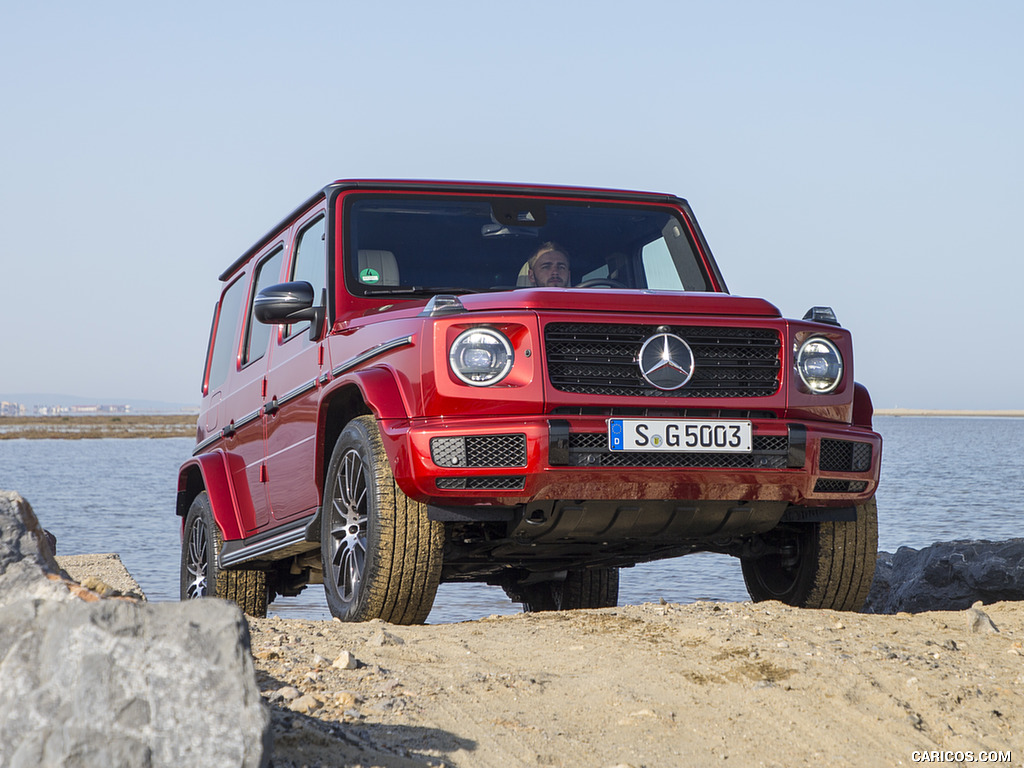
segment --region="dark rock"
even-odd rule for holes
[[[995,543],[981,540],[941,542],[919,550],[901,546],[896,553],[879,552],[874,581],[864,609],[865,613],[883,613],[966,610],[978,601],[987,604],[995,602],[1024,600],[1024,539],[1012,539]]]

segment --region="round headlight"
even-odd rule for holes
[[[464,331],[454,340],[449,353],[449,360],[452,370],[461,381],[473,386],[489,386],[497,383],[507,376],[513,364],[514,354],[510,341],[505,335],[492,328],[481,327]]]
[[[842,379],[843,367],[842,358],[837,347],[828,339],[821,337],[813,337],[803,343],[797,355],[796,366],[799,376],[808,389],[814,393],[829,393],[836,389]]]

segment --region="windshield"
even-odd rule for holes
[[[383,196],[350,200],[345,214],[348,288],[358,296],[479,292],[537,287],[598,287],[681,291],[713,291],[702,260],[695,252],[687,226],[673,209],[620,204],[574,203],[536,199],[501,199]]]

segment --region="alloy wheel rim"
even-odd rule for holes
[[[758,578],[762,587],[771,595],[772,599],[782,600],[793,592],[802,574],[802,568],[806,567],[802,561],[801,556],[806,547],[798,535],[787,542],[791,550],[786,554],[778,553],[762,558],[758,562]]]
[[[205,522],[202,518],[197,518],[193,523],[189,533],[186,565],[189,581],[186,590],[187,598],[192,599],[207,596],[208,539]]]
[[[341,601],[346,604],[353,605],[358,602],[363,580],[366,556],[368,490],[365,465],[358,451],[351,449],[343,455],[331,504],[330,520],[332,587]]]

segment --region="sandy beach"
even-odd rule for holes
[[[1024,603],[999,603],[975,610],[882,616],[795,609],[778,603],[698,603],[690,604],[641,604],[601,610],[513,615],[452,624],[403,627],[376,621],[362,624],[270,618],[248,620],[258,685],[272,714],[274,768],[343,766],[501,768],[556,766],[563,768],[675,768],[720,765],[737,767],[910,766],[923,761],[959,765],[982,761],[1024,765]],[[129,595],[138,588],[113,554],[58,559],[77,580],[98,574]]]
[[[250,617],[249,624],[258,685],[272,715],[274,768],[345,766],[503,768],[550,765],[565,768],[672,768],[720,765],[736,767],[908,766],[949,753],[944,764],[959,765],[1010,755],[1014,766],[1024,764],[1024,603],[996,603],[977,610],[881,615],[798,609],[778,603],[695,603],[686,605],[648,603],[606,609],[494,616],[457,624],[400,628],[377,621],[362,625]],[[80,581],[95,571],[128,594],[138,590],[114,554],[57,558]]]
[[[276,768],[320,765],[509,767],[520,766],[675,768],[682,766],[893,766],[914,764],[915,751],[1010,752],[1021,766],[1024,748],[1024,604],[1001,603],[983,609],[1000,632],[977,632],[971,612],[879,616],[800,610],[777,603],[648,604],[601,610],[507,616],[449,625],[397,627],[377,622],[359,625],[274,619],[249,621],[259,684],[273,711]]]

